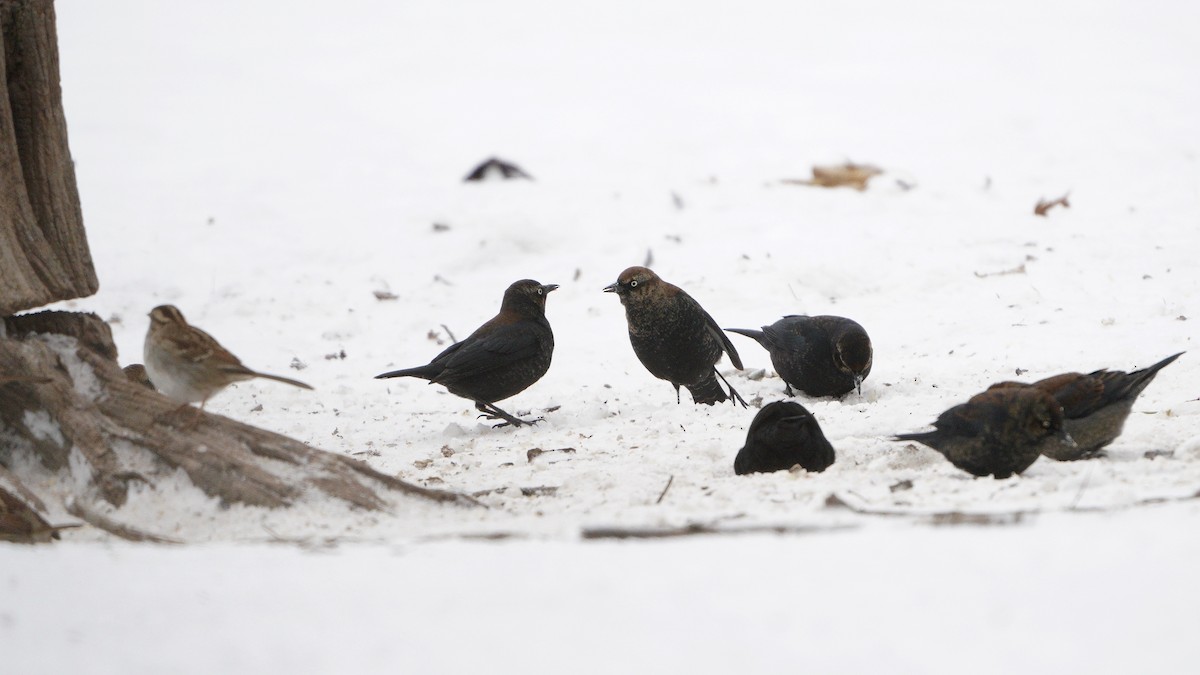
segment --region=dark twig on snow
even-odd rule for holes
[[[1019,511],[999,513],[970,513],[958,511],[934,512],[915,512],[868,508],[847,501],[835,493],[831,493],[826,499],[825,508],[843,508],[858,514],[891,517],[903,517],[926,518],[932,525],[957,525],[961,524],[980,525],[1008,525],[1021,523],[1027,516],[1036,514],[1038,511]]]
[[[705,535],[751,534],[761,533],[784,534],[808,534],[850,529],[854,526],[840,525],[827,526],[805,525],[750,525],[735,527],[726,527],[702,523],[691,523],[678,527],[650,528],[628,528],[616,526],[608,527],[586,527],[581,530],[581,538],[586,539],[650,539]]]
[[[672,485],[674,476],[671,474],[665,486],[658,497],[655,503],[657,504],[661,504],[668,491]]]

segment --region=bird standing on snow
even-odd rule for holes
[[[623,271],[616,282],[604,288],[605,292],[615,292],[625,308],[630,340],[635,353],[643,365],[657,378],[669,381],[675,387],[678,403],[680,386],[686,387],[692,395],[695,403],[711,405],[731,398],[745,407],[746,403],[714,367],[724,352],[739,371],[743,366],[737,351],[710,315],[685,291],[663,280],[648,268],[636,266]],[[717,378],[729,388],[728,396]]]
[[[821,472],[834,463],[835,455],[833,447],[825,437],[816,419],[801,405],[792,401],[776,401],[765,406],[758,412],[749,428],[745,445],[737,454],[734,464],[734,470],[737,475],[759,472],[771,472],[789,469],[797,464],[810,472]]]
[[[496,407],[495,403],[523,391],[541,378],[549,369],[554,347],[553,333],[545,315],[546,295],[559,287],[526,279],[512,283],[505,292],[500,312],[463,340],[451,345],[425,366],[392,371],[378,375],[376,379],[399,377],[415,377],[445,386],[450,393],[474,401],[477,409],[487,418],[505,420],[498,426],[531,424]]]
[[[1035,387],[1052,395],[1062,407],[1065,419],[1064,426],[1075,443],[1063,443],[1052,437],[1043,445],[1042,454],[1059,461],[1070,461],[1095,457],[1099,451],[1118,437],[1136,399],[1161,369],[1175,361],[1183,352],[1165,358],[1150,367],[1129,373],[1102,369],[1088,374],[1064,373],[1029,384],[1009,381],[994,384],[988,389],[999,389]]]
[[[1050,438],[1062,443],[1073,443],[1063,428],[1063,409],[1052,396],[1037,387],[989,389],[942,413],[934,423],[935,431],[897,435],[894,440],[915,440],[936,450],[957,467],[976,476],[992,475],[998,479],[1022,473],[1040,456],[1042,444]]]
[[[871,372],[873,351],[870,339],[860,324],[847,318],[826,315],[816,316],[789,315],[769,326],[763,326],[761,331],[748,329],[730,328],[726,330],[752,338],[768,351],[773,366],[785,382],[787,395],[793,396],[792,386],[810,396],[841,396],[855,389],[861,394],[861,383]]]
[[[239,359],[216,341],[211,335],[188,323],[180,311],[174,305],[163,305],[155,308],[149,313],[150,323],[144,344],[144,369],[152,384],[165,396],[181,403],[181,409],[191,403],[200,402],[194,422],[198,423],[207,399],[233,383],[254,378],[264,378],[311,390],[311,385],[289,378],[255,371],[243,365]]]

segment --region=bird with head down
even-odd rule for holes
[[[773,366],[785,383],[788,396],[794,395],[793,387],[810,396],[842,396],[856,389],[860,395],[862,382],[870,373],[873,363],[873,350],[871,340],[861,325],[850,319],[838,316],[824,315],[812,316],[790,315],[759,330],[731,328],[725,330],[752,338],[768,351]]]

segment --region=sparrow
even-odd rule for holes
[[[311,385],[289,378],[251,370],[207,333],[188,323],[179,309],[172,305],[160,305],[149,312],[150,324],[144,343],[144,368],[151,382],[158,391],[181,404],[181,409],[192,403],[201,403],[193,423],[198,423],[207,400],[231,384],[254,378],[264,378],[311,390]]]

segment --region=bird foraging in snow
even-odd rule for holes
[[[765,406],[757,413],[748,430],[745,444],[736,457],[734,464],[735,473],[739,475],[758,472],[771,472],[789,469],[797,464],[810,472],[822,472],[835,462],[835,453],[833,447],[825,437],[817,421],[807,409],[793,401],[776,401]]]
[[[933,424],[935,431],[897,435],[894,440],[911,440],[919,442],[936,450],[955,466],[976,476],[992,475],[997,478],[1006,478],[1023,472],[1040,456],[1042,444],[1050,438],[1063,443],[1073,443],[1064,428],[1062,407],[1051,395],[1036,387],[990,389],[974,396],[965,403],[953,407],[941,414]]]
[[[794,395],[792,386],[810,396],[840,396],[857,389],[860,394],[862,381],[870,374],[873,361],[873,349],[869,336],[859,323],[843,317],[824,315],[814,316],[790,315],[760,330],[730,328],[725,330],[752,338],[768,351],[773,366],[785,383],[788,396]]]
[[[1055,437],[1046,440],[1041,453],[1058,461],[1070,461],[1095,457],[1106,446],[1118,437],[1136,399],[1155,377],[1159,370],[1175,361],[1183,352],[1179,352],[1147,368],[1131,372],[1100,370],[1087,374],[1073,372],[1053,376],[1030,384],[1010,381],[993,384],[989,389],[1023,388],[1034,387],[1051,394],[1063,408],[1064,426],[1074,443],[1064,443]]]

